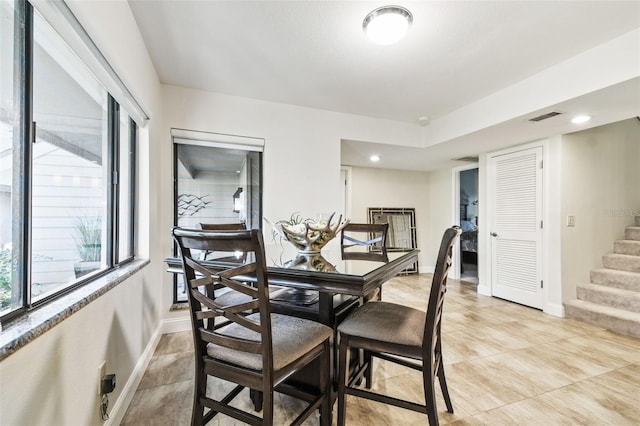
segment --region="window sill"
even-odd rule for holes
[[[130,277],[150,263],[149,259],[140,259],[129,263],[79,288],[72,292],[26,314],[0,328],[0,361],[46,332],[105,293]]]

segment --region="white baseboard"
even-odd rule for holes
[[[189,316],[184,316],[186,317],[167,319],[163,320],[161,326],[162,334],[167,334],[171,333],[187,331],[191,330],[191,325]]]
[[[484,285],[480,285],[480,283],[477,287],[477,293],[483,295],[488,296],[492,296],[491,287]]]
[[[553,316],[564,318],[565,316],[565,309],[563,305],[562,304],[548,303],[547,303],[543,311],[543,312]]]
[[[119,397],[116,401],[109,413],[109,419],[104,424],[105,426],[118,425],[121,423],[140,383],[150,361],[154,353],[161,336],[161,325],[156,328],[142,355],[139,359],[133,371],[125,385]]]
[[[433,273],[434,273],[435,270],[435,266],[433,265],[419,265],[418,269],[420,274]]]
[[[154,332],[148,344],[125,385],[118,399],[109,413],[109,420],[104,423],[104,426],[119,425],[122,421],[140,383],[162,335],[176,332],[187,331],[191,329],[190,318],[187,316],[183,318],[168,319],[163,320]]]

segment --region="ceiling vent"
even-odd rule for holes
[[[563,114],[562,112],[554,111],[547,113],[530,119],[527,121],[534,122],[538,122]]]
[[[462,157],[454,159],[452,160],[454,161],[458,161],[475,163],[479,161],[479,157],[475,156],[464,156],[466,157]]]

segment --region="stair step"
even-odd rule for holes
[[[633,312],[640,313],[640,292],[595,284],[577,285],[577,295],[579,300],[581,300],[608,306]]]
[[[640,273],[638,273],[602,268],[591,270],[590,275],[591,283],[612,287],[640,292]]]
[[[600,305],[586,301],[580,300],[573,300],[565,304],[565,311],[567,317],[624,334],[633,336],[640,337],[640,313],[632,312],[607,306]]]
[[[640,272],[640,256],[636,256],[621,254],[608,254],[603,257],[603,266],[607,268],[627,271],[634,272]]]
[[[633,240],[640,241],[640,226],[630,226],[625,229],[625,239],[628,240]]]
[[[614,253],[619,254],[625,254],[629,255],[640,256],[640,241],[634,240],[619,240],[614,242]]]

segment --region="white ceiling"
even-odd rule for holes
[[[240,1],[128,0],[161,81],[168,84],[252,98],[391,120],[419,126],[419,117],[428,116],[431,124],[423,128],[422,147],[402,148],[392,144],[376,144],[371,141],[343,141],[342,160],[344,164],[371,166],[367,159],[372,150],[380,153],[384,159],[377,167],[427,170],[452,164],[450,159],[533,139],[574,130],[564,115],[533,126],[526,119],[551,109],[588,112],[598,118],[587,127],[640,115],[640,72],[631,81],[555,102],[518,109],[518,116],[500,120],[466,132],[450,132],[448,137],[430,137],[447,122],[455,127],[456,113],[563,63],[573,57],[640,28],[640,1],[450,1],[392,2],[406,7],[413,13],[414,23],[405,39],[392,46],[379,46],[368,42],[362,30],[362,21],[367,13],[385,3],[365,1]]]

